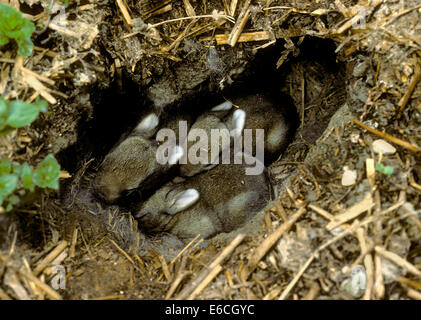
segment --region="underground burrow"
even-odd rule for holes
[[[278,163],[302,160],[308,149],[325,130],[333,114],[345,101],[344,67],[336,61],[333,42],[315,38],[307,38],[298,45],[299,52],[279,68],[275,67],[282,53],[283,43],[279,42],[274,46],[260,51],[248,65],[231,79],[232,83],[222,89],[210,78],[174,101],[163,106],[159,105],[147,94],[148,90],[137,83],[127,74],[106,89],[94,88],[96,94],[91,94],[91,103],[94,107],[91,120],[79,123],[78,130],[78,141],[58,155],[61,165],[75,177],[62,184],[61,201],[69,208],[103,224],[116,235],[123,247],[135,246],[140,253],[152,246],[165,255],[171,256],[170,250],[184,245],[181,238],[164,230],[145,228],[151,221],[142,222],[135,219],[136,210],[148,214],[157,209],[174,190],[164,188],[174,182],[195,186],[195,180],[216,181],[205,177],[221,165],[191,177],[180,178],[180,166],[173,166],[158,177],[154,176],[142,182],[142,187],[123,190],[116,199],[109,201],[93,189],[93,182],[98,175],[107,156],[133,135],[135,128],[151,113],[159,115],[159,128],[164,127],[174,119],[188,120],[190,127],[213,107],[230,101],[241,110],[243,103],[257,104],[262,101],[269,101],[276,111],[263,114],[269,122],[281,114],[288,128],[283,141],[274,152],[265,155],[265,185],[256,189],[267,189],[265,196],[256,198],[261,207],[254,208],[253,214],[236,227],[234,220],[207,234],[212,237],[221,232],[228,233],[246,225],[248,220],[258,213],[264,211],[265,205],[275,198],[282,183],[294,169],[279,170]],[[220,170],[215,179],[225,178],[231,192],[246,182],[238,178],[239,184],[232,183],[230,164],[227,170]],[[232,116],[220,116],[222,122],[233,123]],[[163,188],[165,196],[148,202]],[[186,220],[177,230],[191,224],[191,220]],[[192,225],[200,229],[200,219],[196,219]],[[191,211],[199,216],[205,208]],[[224,186],[224,183],[216,183],[210,187]],[[251,178],[249,184],[260,184]],[[145,210],[145,203],[154,209]],[[230,207],[238,205],[235,199]],[[257,105],[255,114],[261,113]],[[307,86],[305,93],[303,97],[303,86]],[[310,80],[303,84],[303,77]],[[142,162],[148,165],[147,158]],[[164,87],[161,94],[166,95]]]

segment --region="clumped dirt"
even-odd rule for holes
[[[421,12],[415,1],[251,1],[250,14],[244,31],[253,35],[232,47],[218,42],[233,29],[234,24],[219,16],[215,19],[207,17],[156,24],[169,20],[192,15],[190,2],[196,16],[230,11],[229,1],[127,1],[130,18],[140,18],[152,26],[147,30],[140,28],[138,19],[133,26],[114,1],[72,1],[66,10],[67,28],[58,28],[54,19],[58,10],[53,9],[50,18],[43,9],[49,1],[25,0],[20,9],[36,21],[52,21],[45,31],[34,36],[35,54],[24,62],[25,67],[55,82],[47,86],[57,102],[29,128],[20,129],[0,141],[1,153],[16,161],[36,163],[52,151],[70,177],[61,179],[59,193],[37,193],[33,200],[9,214],[0,213],[0,298],[131,299],[193,298],[202,299],[420,299],[421,228],[420,217],[421,172],[420,158],[421,88],[419,84],[421,47],[419,23]],[[135,127],[139,119],[153,109],[172,115],[184,108],[193,112],[211,105],[224,90],[248,90],[257,87],[264,90],[275,88],[291,98],[291,118],[297,126],[294,138],[281,158],[269,166],[271,181],[278,196],[247,225],[229,234],[221,234],[203,244],[198,240],[186,246],[169,235],[147,236],[139,232],[137,223],[129,212],[116,206],[105,206],[91,195],[90,182],[98,165],[109,150]],[[24,274],[30,267],[40,279],[53,287],[54,275],[47,267],[37,274],[37,267],[61,245],[62,249],[52,263],[64,266],[66,286],[55,291],[61,296],[51,296],[32,284]],[[341,287],[355,266],[364,266],[367,282],[366,290],[354,296]],[[16,72],[4,88],[6,97],[28,99],[34,92]],[[0,86],[13,70],[14,50],[8,47],[2,51]],[[200,292],[191,294],[204,275],[213,269],[215,278]],[[379,154],[376,145],[378,138],[387,141],[396,148],[394,152]],[[376,162],[395,168],[390,176],[373,170]],[[246,1],[239,1],[233,18],[237,20]],[[264,41],[253,41],[254,32],[263,32]],[[343,182],[349,172],[357,175],[352,183]],[[219,262],[217,257],[232,245],[232,250]]]

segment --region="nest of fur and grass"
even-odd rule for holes
[[[74,157],[81,163],[64,165],[73,159],[63,159],[60,192],[39,192],[32,202],[7,213],[0,207],[0,299],[379,299],[421,299],[421,86],[419,81],[421,73],[421,7],[417,1],[367,0],[304,1],[284,0],[215,0],[70,1],[63,11],[63,2],[46,0],[22,0],[9,2],[38,26],[32,37],[35,46],[31,57],[22,59],[12,44],[0,48],[0,92],[6,98],[33,102],[38,95],[49,103],[49,109],[32,124],[0,139],[0,153],[13,161],[36,164],[49,153],[58,154],[78,142],[81,122],[94,118],[94,93],[115,84],[120,91],[126,90],[124,78],[131,78],[141,89],[169,78],[176,83],[174,99],[195,87],[197,78],[177,77],[179,70],[197,65],[207,65],[209,84],[225,87],[235,78],[235,73],[261,51],[281,42],[283,49],[273,68],[281,68],[299,55],[301,43],[309,37],[331,41],[335,47],[336,60],[343,66],[340,89],[335,83],[340,80],[332,74],[320,75],[318,62],[296,62],[287,82],[301,122],[295,137],[282,158],[272,165],[271,170],[280,194],[254,222],[259,229],[250,237],[247,228],[214,238],[205,249],[197,237],[169,261],[153,249],[141,255],[133,248],[144,240],[140,236],[129,241],[119,231],[123,222],[136,232],[136,222],[130,217],[111,217],[107,223],[98,223],[96,215],[63,201],[63,192],[77,192],[71,187],[84,179],[83,174],[91,161],[88,154],[85,160],[75,151]],[[362,270],[366,281],[365,289],[359,292],[348,289],[343,284]],[[58,270],[55,266],[65,267],[66,288],[54,288]],[[326,125],[317,137],[312,137],[313,127],[322,118]],[[218,57],[209,60],[209,50]]]

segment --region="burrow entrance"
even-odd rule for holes
[[[123,247],[136,246],[145,239],[145,235],[139,233],[133,218],[123,205],[105,205],[92,195],[89,187],[96,170],[107,153],[120,141],[127,137],[143,116],[157,109],[167,118],[182,113],[196,116],[223,101],[224,97],[253,93],[270,94],[276,93],[292,129],[289,135],[289,145],[280,158],[269,160],[269,174],[274,187],[280,187],[282,183],[295,168],[278,169],[280,165],[303,160],[308,150],[323,133],[335,111],[343,105],[346,99],[345,88],[345,66],[336,60],[335,47],[332,41],[317,38],[307,37],[303,39],[294,39],[298,50],[289,56],[280,67],[276,68],[284,51],[284,42],[280,41],[266,49],[260,50],[246,66],[234,72],[221,84],[221,78],[212,74],[194,88],[190,89],[174,101],[165,105],[158,105],[148,93],[153,86],[159,84],[158,80],[154,83],[142,84],[131,74],[125,73],[113,80],[108,88],[92,87],[91,101],[93,112],[89,120],[82,120],[78,125],[78,141],[57,155],[62,167],[71,173],[73,178],[62,183],[61,190],[61,202],[73,212],[105,224],[107,229],[116,235]],[[169,240],[164,246],[176,246],[175,241]],[[161,94],[165,96],[167,92],[163,86]],[[208,59],[208,63],[214,62]]]

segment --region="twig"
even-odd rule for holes
[[[416,152],[421,152],[421,148],[417,146],[415,146],[407,142],[400,139],[394,137],[386,133],[381,132],[371,127],[366,125],[359,121],[355,119],[352,119],[353,122],[361,127],[366,130],[381,137],[401,146],[411,151]]]
[[[31,281],[49,296],[51,299],[56,300],[62,300],[62,297],[54,290],[49,286],[38,279],[37,277],[30,273],[20,269],[19,274],[21,275],[28,279],[30,281]]]
[[[234,47],[244,27],[247,22],[251,11],[249,7],[251,2],[251,0],[246,0],[235,24],[232,30],[228,40],[228,44],[232,47]]]
[[[180,266],[177,272],[177,274],[168,291],[166,295],[165,300],[166,300],[170,299],[175,292],[181,282],[190,272],[188,272],[184,271],[187,260],[187,257],[183,257],[185,258],[182,258]]]
[[[37,276],[51,263],[54,259],[66,249],[68,244],[67,241],[63,240],[64,241],[61,241],[57,247],[48,254],[35,268],[33,272],[34,275]]]
[[[405,108],[408,103],[411,96],[421,76],[421,69],[419,64],[417,62],[415,69],[415,74],[411,82],[407,91],[404,96],[403,96],[399,102],[399,109],[398,113],[397,118],[400,119]]]
[[[317,282],[313,282],[313,283],[310,288],[308,292],[303,298],[302,300],[314,300],[315,296],[316,298],[317,296],[320,291],[320,287]]]
[[[318,256],[321,251],[348,235],[353,233],[357,229],[375,221],[380,217],[390,212],[399,208],[399,207],[405,202],[401,201],[384,210],[378,214],[371,216],[363,221],[358,223],[358,220],[355,220],[351,227],[326,242],[318,247],[309,258],[293,279],[284,290],[279,299],[282,300],[286,298],[292,289],[304,273],[313,260]]]
[[[134,24],[133,23],[133,21],[125,5],[122,0],[116,0],[118,6],[123,16],[123,20],[131,32],[131,28]]]
[[[161,25],[168,23],[170,23],[185,20],[203,18],[223,18],[233,23],[235,22],[233,18],[231,16],[219,14],[217,15],[200,15],[194,16],[182,17],[174,19],[172,19],[160,22],[149,26],[150,28],[154,28]]]
[[[364,258],[364,265],[365,267],[367,280],[365,292],[363,298],[363,300],[371,300],[374,281],[374,265],[373,260],[371,254],[367,254]],[[360,244],[361,250],[361,252],[364,252],[368,250],[367,242],[366,242],[364,229],[362,228],[358,228],[357,231],[357,237]]]
[[[196,278],[191,281],[178,295],[176,298],[178,300],[183,300],[187,298],[190,294],[205,278],[208,274],[210,269],[211,271],[216,266],[222,263],[223,260],[232,253],[235,248],[241,243],[245,236],[244,234],[239,234],[234,239],[218,256],[209,266],[202,269],[199,273]]]
[[[242,270],[241,275],[241,280],[246,281],[250,274],[255,270],[257,266],[260,261],[267,253],[280,238],[283,234],[287,232],[302,215],[306,212],[306,208],[302,207],[287,221],[283,223],[280,227],[267,237],[254,252],[254,253],[249,260],[247,266]]]
[[[380,255],[376,253],[375,256],[375,271],[374,290],[375,296],[377,299],[381,299],[384,297],[385,291],[384,281],[383,276],[382,263]]]
[[[346,210],[341,214],[334,216],[334,218],[326,227],[326,229],[330,231],[331,230],[339,226],[348,221],[357,217],[361,214],[370,209],[374,206],[374,203],[372,198],[371,193],[367,193],[363,200],[362,200]]]
[[[19,300],[29,300],[31,299],[29,295],[17,276],[16,272],[11,269],[8,269],[5,274],[3,278],[3,280],[4,284],[10,287],[15,295]]]
[[[193,7],[190,3],[189,0],[183,0],[184,5],[186,10],[186,12],[188,15],[188,16],[192,17],[196,15],[196,14]]]
[[[389,24],[393,22],[400,17],[414,10],[421,8],[421,4],[418,5],[414,7],[410,8],[409,8],[389,18],[383,26],[387,26]]]
[[[172,280],[171,274],[169,270],[167,262],[166,262],[164,257],[160,254],[158,254],[158,258],[161,264],[164,275],[168,282],[171,282]]]
[[[72,240],[69,252],[69,258],[73,258],[75,255],[75,248],[77,243],[78,229],[79,228],[75,227],[73,233]]]
[[[203,280],[190,295],[187,299],[188,300],[193,300],[196,296],[200,294],[207,285],[220,273],[222,269],[221,265],[217,264],[219,265],[214,266],[211,270]]]
[[[8,295],[7,294],[1,287],[0,290],[0,300],[11,300],[11,297]]]
[[[171,265],[186,251],[200,236],[200,234],[197,235],[175,256],[169,264],[170,265]]]
[[[117,249],[121,254],[125,256],[134,267],[138,270],[140,270],[139,269],[136,265],[133,259],[114,241],[112,239],[108,238],[108,239]]]
[[[419,277],[421,277],[421,271],[417,269],[414,265],[410,263],[398,255],[392,252],[388,251],[383,248],[379,246],[375,246],[375,251],[387,259],[401,267],[405,269],[409,272]]]
[[[238,39],[237,38],[237,42],[249,42],[262,41],[271,39],[271,34],[267,31],[257,31],[255,32],[245,33],[241,33]],[[229,39],[230,35],[226,34],[217,34],[214,36],[218,45],[223,45],[228,44]],[[201,41],[205,41],[212,40],[212,37],[204,37],[199,40]]]
[[[417,291],[413,289],[408,289],[407,292],[408,296],[413,299],[420,300],[421,300],[421,292]]]

